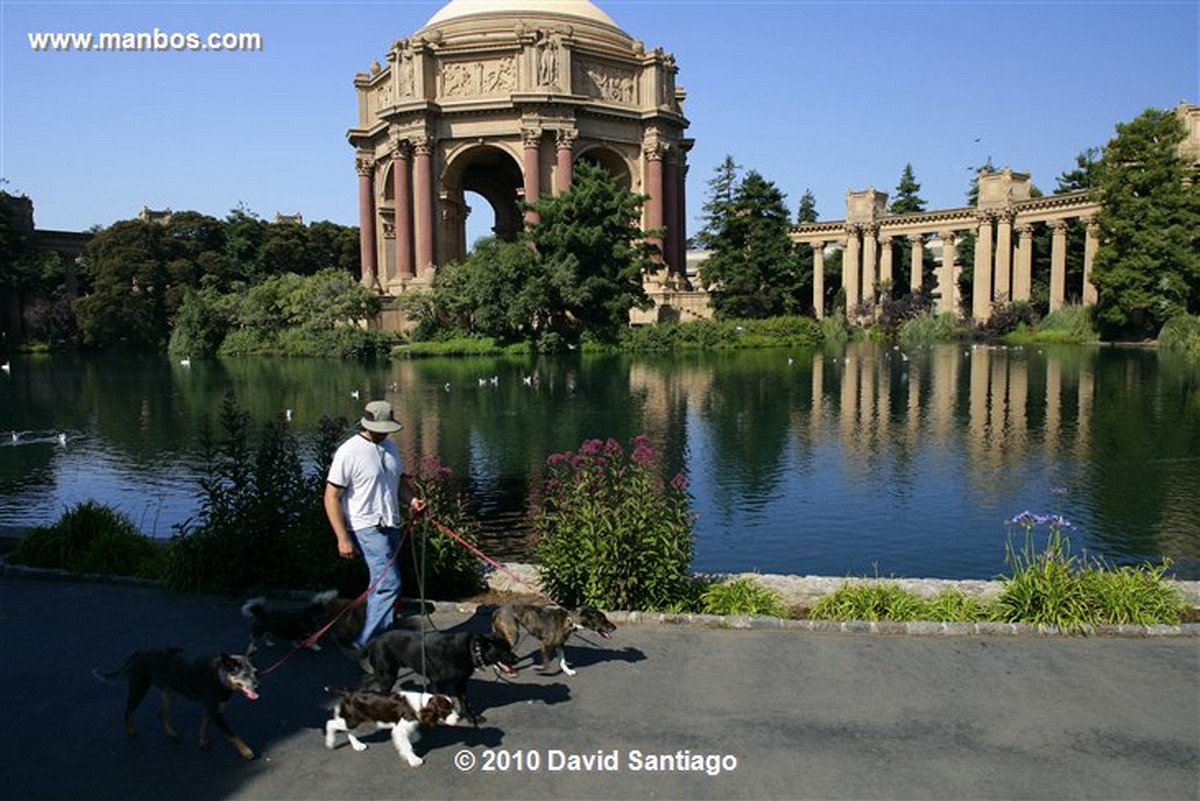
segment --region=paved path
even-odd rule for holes
[[[177,702],[173,718],[185,741],[173,744],[158,731],[153,694],[138,712],[140,739],[127,742],[120,723],[124,689],[96,682],[90,669],[115,667],[134,649],[175,644],[197,653],[244,648],[248,633],[236,598],[170,595],[154,588],[0,577],[0,671],[9,705],[0,736],[0,798],[7,799],[528,799],[623,798],[970,799],[1200,799],[1200,637],[903,636],[780,630],[727,630],[661,625],[627,625],[600,647],[573,640],[574,678],[522,670],[515,684],[479,672],[471,683],[472,697],[488,718],[481,728],[428,729],[416,747],[427,763],[416,769],[403,764],[380,733],[366,752],[324,749],[325,684],[357,682],[357,667],[335,649],[299,653],[264,679],[259,702],[233,699],[227,713],[235,728],[262,756],[248,764],[219,736],[208,753],[195,748],[198,708]],[[711,770],[655,771],[651,757],[683,753]],[[439,628],[486,626],[483,619],[439,610],[432,619]],[[261,652],[264,667],[286,650]],[[529,654],[534,644],[526,638],[517,651]],[[474,763],[470,770],[456,768],[456,759]],[[597,768],[578,771],[586,757]]]

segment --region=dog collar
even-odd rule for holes
[[[471,650],[473,662],[476,668],[480,669],[487,667],[483,659],[481,646],[478,638],[473,637],[471,641]]]

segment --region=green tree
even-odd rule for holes
[[[624,190],[602,166],[585,161],[576,165],[571,188],[559,195],[533,204],[541,219],[527,234],[538,255],[541,276],[547,283],[550,301],[545,322],[547,330],[572,341],[585,332],[603,341],[613,341],[627,325],[631,308],[647,308],[652,304],[643,286],[643,278],[655,269],[654,247],[646,238],[662,232],[642,231],[638,222],[646,197]]]
[[[701,278],[710,291],[712,305],[718,316],[729,318],[760,318],[801,313],[803,289],[798,262],[789,236],[790,218],[784,195],[776,186],[752,170],[738,185],[721,227],[712,236],[712,255],[700,266]]]
[[[906,163],[899,181],[895,189],[889,211],[895,215],[918,213],[926,211],[927,203],[920,195],[921,184],[916,181],[911,163]],[[911,293],[911,266],[912,244],[907,237],[898,237],[894,243],[893,265],[894,283],[892,294],[898,298]],[[923,252],[922,267],[922,285],[927,288],[934,284],[935,261],[931,252],[926,248]]]
[[[797,224],[812,223],[817,222],[818,216],[815,197],[810,189],[806,189],[800,200],[796,220]]]
[[[165,256],[167,251],[163,241],[165,227],[157,223],[140,220],[128,220],[118,222],[95,235],[86,248],[86,262],[92,287],[91,293],[76,300],[74,306],[85,346],[100,348],[119,346],[137,348],[156,348],[165,345],[168,333],[168,312],[165,296],[169,282]]]
[[[911,163],[906,163],[898,184],[895,190],[890,208],[891,214],[905,214],[922,212],[926,210],[926,201],[919,196],[921,185],[915,179],[914,173]]]
[[[535,340],[538,332],[547,326],[552,316],[553,297],[547,276],[536,254],[527,242],[504,242],[492,236],[478,239],[466,261],[438,271],[435,281],[436,308],[441,311],[443,327],[467,333],[494,337],[503,341]]]
[[[713,249],[717,240],[726,226],[728,218],[732,213],[740,166],[735,163],[731,155],[726,155],[725,159],[714,171],[714,176],[708,182],[709,191],[708,198],[702,208],[703,227],[695,238],[698,246],[703,249]]]
[[[1200,184],[1188,181],[1188,166],[1178,152],[1186,133],[1184,124],[1172,110],[1148,109],[1133,121],[1116,126],[1117,135],[1109,142],[1102,157],[1096,196],[1102,206],[1096,217],[1100,240],[1092,277],[1098,293],[1097,322],[1105,338],[1153,338],[1165,322],[1175,315],[1200,312]]]

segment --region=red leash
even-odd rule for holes
[[[431,522],[444,534],[450,537],[495,568],[505,574],[517,583],[529,589],[533,594],[545,597],[544,593],[535,588],[498,562],[490,557],[439,521],[431,518]]]

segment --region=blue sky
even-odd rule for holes
[[[1200,101],[1200,2],[1183,2],[805,2],[801,0],[714,2],[599,0],[598,5],[632,36],[676,54],[694,146],[688,179],[689,235],[696,233],[709,179],[726,154],[773,182],[786,194],[793,214],[806,188],[815,194],[820,219],[842,219],[847,188],[894,190],[905,164],[910,162],[930,208],[963,206],[973,167],[986,161],[1032,173],[1034,184],[1048,193],[1082,150],[1108,142],[1116,126],[1148,109]],[[356,118],[353,76],[384,56],[391,42],[421,28],[444,3],[401,0],[386,2],[19,2],[0,0],[0,174],[6,190],[31,196],[40,228],[79,230],[134,216],[141,207],[191,209],[222,217],[240,203],[261,216],[301,212],[306,220],[357,224],[356,176],[345,133]],[[167,52],[127,53],[33,52],[26,34],[43,31],[151,31],[253,31],[263,35],[262,52],[224,53]]]

